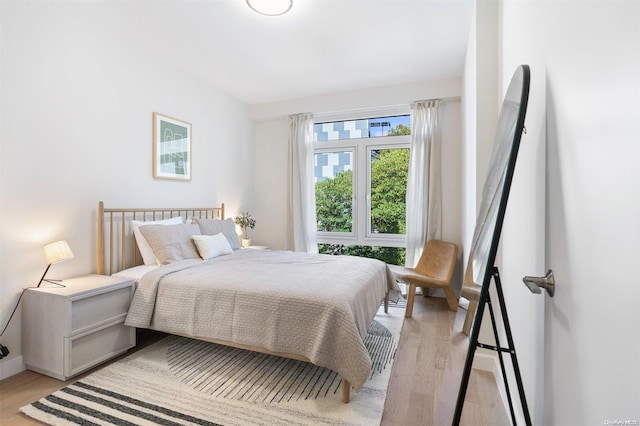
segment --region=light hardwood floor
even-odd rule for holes
[[[450,311],[446,299],[442,298],[416,296],[412,318],[405,319],[390,379],[381,425],[386,426],[451,425],[468,347],[468,337],[461,332],[466,310],[459,308],[457,312]],[[509,425],[510,421],[503,405],[493,374],[485,371],[472,369],[460,423],[462,425]]]
[[[412,319],[405,319],[390,380],[382,421],[382,426],[449,425],[453,416],[466,350],[467,337],[461,332],[465,311],[460,308],[457,313],[449,311],[445,298],[416,297]],[[0,426],[41,424],[21,414],[18,409],[59,389],[72,382],[63,382],[29,371],[25,371],[0,382]],[[470,380],[461,421],[461,425],[506,425],[510,423],[501,401],[493,374],[473,369]],[[152,343],[157,338],[152,335],[143,339],[146,344]],[[88,372],[73,380],[83,377]]]

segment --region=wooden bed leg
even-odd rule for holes
[[[384,312],[387,313],[388,313],[389,299],[389,293],[387,290],[387,292],[384,299]]]
[[[348,381],[346,379],[342,378],[342,402],[346,404],[347,403],[349,403],[350,399],[350,385]]]

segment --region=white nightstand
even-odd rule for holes
[[[268,246],[255,245],[252,245],[244,247],[244,249],[261,250],[270,250],[270,247]]]
[[[134,291],[134,282],[126,279],[100,275],[89,275],[65,280],[61,283],[67,287],[51,285],[28,289],[24,295],[22,311],[23,319],[23,359],[28,369],[62,380],[66,380],[96,365],[120,354],[135,346],[136,341],[135,328],[125,326],[124,322]]]

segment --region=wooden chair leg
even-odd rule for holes
[[[451,311],[457,311],[458,305],[458,301],[453,290],[450,286],[448,286],[443,288],[443,289],[445,293],[448,304]]]
[[[387,313],[388,313],[389,299],[389,293],[387,290],[384,300],[384,312]]]
[[[416,287],[414,284],[409,284],[407,302],[405,314],[405,318],[411,318],[412,314],[414,301],[415,297]]]

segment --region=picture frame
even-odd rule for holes
[[[156,112],[153,112],[153,151],[152,155],[153,171],[153,178],[158,179],[165,179],[185,181],[191,181],[191,175],[192,156],[191,145],[191,123]]]

